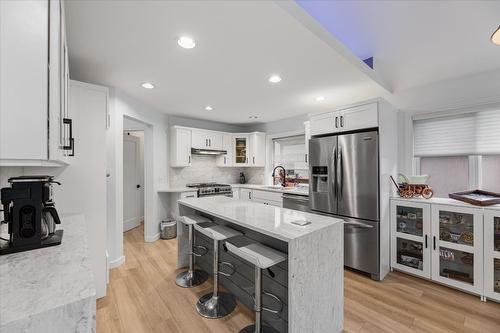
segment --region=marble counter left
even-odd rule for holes
[[[0,257],[0,332],[95,332],[96,296],[93,275],[90,266],[86,236],[87,232],[84,217],[80,215],[61,215],[61,227],[64,231],[62,245],[12,254]]]

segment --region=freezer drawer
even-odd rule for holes
[[[351,268],[370,274],[372,279],[376,280],[380,280],[379,263],[379,223],[362,220],[356,220],[353,219],[345,221],[344,225],[344,265]]]

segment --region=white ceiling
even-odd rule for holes
[[[363,59],[371,56],[375,58],[376,69],[395,91],[423,85],[431,82],[440,81],[492,70],[500,68],[500,46],[490,43],[490,36],[500,24],[500,1],[338,1],[322,1],[300,0],[297,2],[327,30]]]
[[[222,2],[210,1],[197,2],[151,1],[66,1],[66,7],[71,78],[77,80],[113,86],[165,113],[232,123],[250,123],[249,115],[257,115],[260,123],[300,115],[330,110],[332,107],[376,97],[387,92],[383,86],[370,78],[371,74],[357,58],[347,57],[312,32],[273,2],[255,1]],[[183,33],[195,37],[198,46],[190,50],[180,48],[176,41]],[[279,85],[272,85],[267,81],[269,74],[279,73],[284,79]],[[157,87],[148,91],[139,85],[144,81],[153,82]],[[320,104],[314,100],[319,94],[327,99]],[[213,105],[214,111],[204,111],[205,105]]]

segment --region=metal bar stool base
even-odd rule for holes
[[[200,315],[206,318],[214,319],[223,317],[229,314],[235,309],[236,305],[236,301],[235,296],[229,293],[219,292],[217,297],[213,297],[213,293],[206,294],[199,299],[196,305],[197,310]]]
[[[280,332],[271,327],[267,326],[262,326],[261,329],[260,333],[278,333]],[[256,333],[255,329],[255,325],[250,325],[246,327],[239,331],[239,333]]]
[[[195,287],[196,286],[200,285],[206,281],[207,281],[208,277],[208,273],[205,272],[200,270],[195,270],[191,271],[187,271],[179,273],[176,278],[176,285],[180,287],[187,288]]]

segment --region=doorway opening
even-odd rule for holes
[[[145,179],[144,174],[144,130],[128,130],[124,129],[123,138],[123,233],[136,228],[140,227],[144,233],[144,216],[145,202],[144,183]]]

